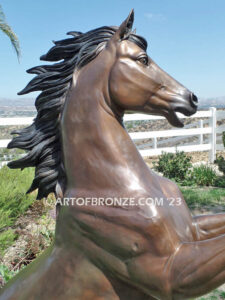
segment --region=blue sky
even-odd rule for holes
[[[104,25],[119,25],[127,16],[132,7],[135,11],[135,21],[134,26],[139,34],[145,37],[149,43],[148,54],[166,71],[200,97],[225,96],[225,0],[114,0],[110,1],[96,0],[42,0],[34,1],[22,0],[18,1],[8,0],[0,0],[8,22],[19,37],[22,53],[21,63],[19,63],[7,37],[0,33],[0,97],[17,98],[16,93],[22,89],[33,76],[26,74],[25,70],[36,65],[40,65],[39,56],[47,52],[52,45],[51,40],[62,39],[66,37],[66,32],[74,30],[85,31]],[[31,94],[26,97],[32,97],[36,94]]]

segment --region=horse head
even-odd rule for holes
[[[179,127],[184,126],[175,112],[180,112],[187,116],[194,114],[196,112],[198,99],[195,95],[159,67],[146,53],[147,44],[141,47],[136,43],[132,43],[132,37],[135,38],[132,32],[132,26],[134,18],[133,9],[127,19],[121,24],[119,28],[110,40],[106,48],[115,54],[115,61],[110,72],[109,83],[110,96],[122,110],[129,110],[151,114],[162,115],[167,118],[171,125]]]

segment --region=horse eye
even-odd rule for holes
[[[147,56],[143,56],[139,58],[138,57],[138,61],[147,66],[149,62],[148,57]]]

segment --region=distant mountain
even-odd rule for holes
[[[21,98],[19,97],[15,99],[5,98],[1,98],[0,96],[0,110],[3,111],[14,111],[12,110],[20,111],[28,111],[35,110],[34,104],[35,100],[36,99],[30,98]],[[216,107],[217,108],[225,108],[225,96],[221,96],[223,97],[219,97],[201,98],[199,100],[199,109],[206,109],[212,106]]]
[[[19,107],[23,108],[28,107],[33,107],[34,109],[34,105],[35,99],[31,98],[22,98],[18,97],[17,99],[4,98],[0,98],[0,108],[5,107]]]
[[[36,115],[36,110],[34,104],[35,100],[32,98],[20,98],[18,97],[17,99],[1,98],[0,99],[0,117],[31,117]]]
[[[205,98],[200,98],[199,101],[199,109],[202,110],[200,109],[205,109],[211,107],[221,108],[225,108],[225,96],[221,97],[217,97]]]

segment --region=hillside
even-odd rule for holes
[[[205,109],[209,107],[213,107],[211,106],[218,108],[225,108],[225,96],[221,97],[207,98],[203,98],[201,99],[200,97],[199,104],[199,109]]]
[[[5,98],[1,98],[0,96],[0,117],[4,117],[25,116],[34,116],[36,112],[34,104],[35,100],[34,98],[29,98],[19,97],[15,99]],[[207,109],[212,106],[216,107],[217,108],[225,108],[225,96],[221,97],[205,98],[200,98],[199,101],[199,108],[197,109],[202,110]]]

